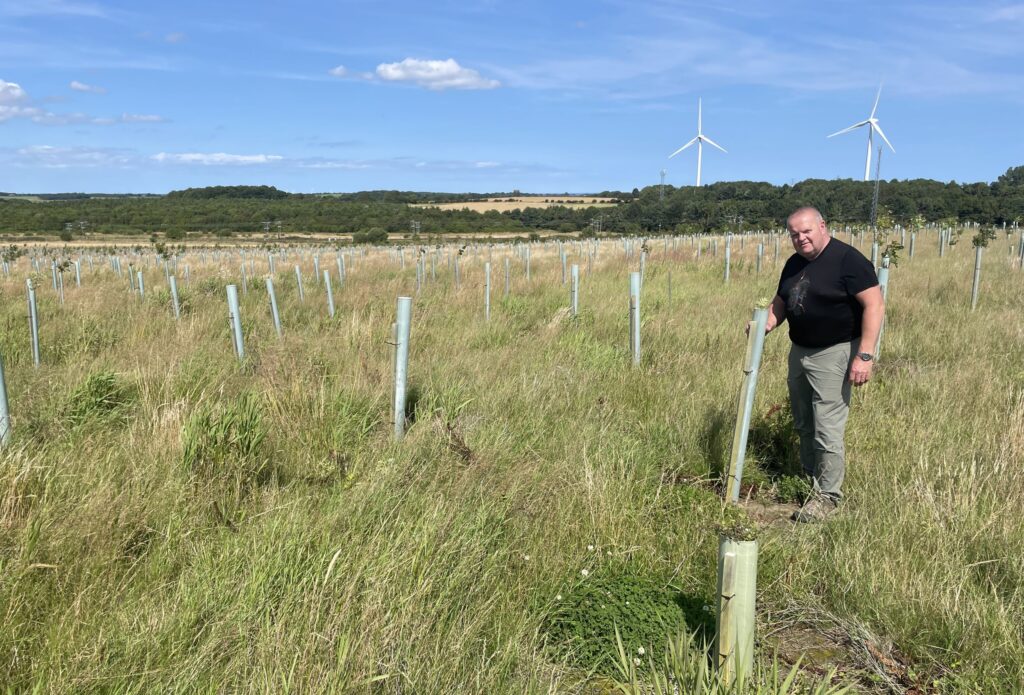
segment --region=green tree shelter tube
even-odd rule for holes
[[[719,537],[718,570],[718,603],[717,620],[718,632],[715,644],[716,663],[727,684],[744,681],[753,670],[754,642],[756,621],[755,612],[758,553],[758,542],[754,540],[735,540],[724,535]]]

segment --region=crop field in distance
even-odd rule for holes
[[[540,196],[513,196],[474,201],[434,204],[416,204],[409,207],[429,207],[458,210],[467,209],[478,212],[486,212],[491,211],[504,212],[516,209],[532,208],[544,208],[561,205],[573,207],[613,207],[617,204],[614,199],[591,196]]]
[[[0,682],[10,692],[642,693],[661,682],[681,692],[725,692],[710,673],[706,643],[713,638],[718,532],[741,527],[758,540],[756,692],[1013,693],[1024,684],[1024,324],[1024,287],[1019,234],[999,231],[983,253],[977,307],[971,310],[975,228],[955,228],[940,254],[940,229],[918,228],[913,259],[905,248],[890,270],[884,339],[872,382],[855,392],[847,436],[847,500],[825,525],[795,526],[787,520],[804,490],[786,398],[786,328],[767,336],[755,401],[740,505],[723,504],[720,481],[731,445],[746,342],[743,329],[755,306],[772,298],[790,243],[780,230],[723,236],[396,247],[294,245],[261,250],[220,245],[165,258],[146,250],[55,247],[8,259],[0,279],[0,348],[10,405],[11,432],[0,458]],[[404,438],[396,440],[392,418],[396,298],[413,298]],[[641,360],[633,366],[627,330],[629,273],[641,269]],[[244,359],[235,356],[225,286],[238,286]],[[35,285],[40,365],[33,366],[25,279]],[[568,311],[571,265],[580,268],[579,313]],[[272,320],[266,278],[272,279],[281,319],[280,338]],[[872,236],[832,230],[869,255]],[[172,275],[178,286],[180,319],[175,318],[169,284]],[[910,230],[888,230],[883,236],[909,244]],[[51,262],[60,263],[63,294],[55,288]],[[489,320],[485,305],[486,263],[490,264]],[[729,279],[724,274],[725,244],[732,251]],[[328,316],[327,271],[336,313]],[[782,683],[795,668],[795,691]]]

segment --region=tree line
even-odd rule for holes
[[[174,240],[193,232],[226,236],[267,231],[348,234],[411,233],[412,223],[417,221],[420,238],[446,234],[535,233],[541,230],[589,235],[597,232],[629,234],[715,232],[724,230],[780,227],[788,213],[800,205],[815,205],[832,224],[864,224],[870,220],[874,183],[846,179],[832,180],[810,179],[789,186],[747,181],[721,182],[699,187],[650,186],[629,192],[606,191],[593,195],[619,200],[615,207],[556,206],[484,212],[411,206],[415,204],[453,202],[516,196],[520,193],[458,194],[388,191],[368,191],[345,194],[293,194],[268,186],[222,186],[175,191],[163,196],[84,196],[80,194],[52,194],[45,202],[0,197],[0,232],[75,235],[83,232],[121,234],[163,234]],[[1010,168],[993,183],[946,183],[924,179],[882,181],[878,200],[886,216],[899,223],[971,221],[994,226],[1024,221],[1024,166]]]

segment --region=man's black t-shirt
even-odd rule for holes
[[[854,295],[879,284],[873,266],[857,249],[833,237],[814,260],[809,261],[798,254],[791,255],[783,268],[777,292],[785,302],[790,337],[793,343],[806,348],[828,347],[860,337],[863,309]]]

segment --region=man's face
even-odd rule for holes
[[[811,211],[805,211],[793,216],[788,220],[787,228],[795,251],[807,260],[812,260],[818,256],[830,239],[825,222]]]

